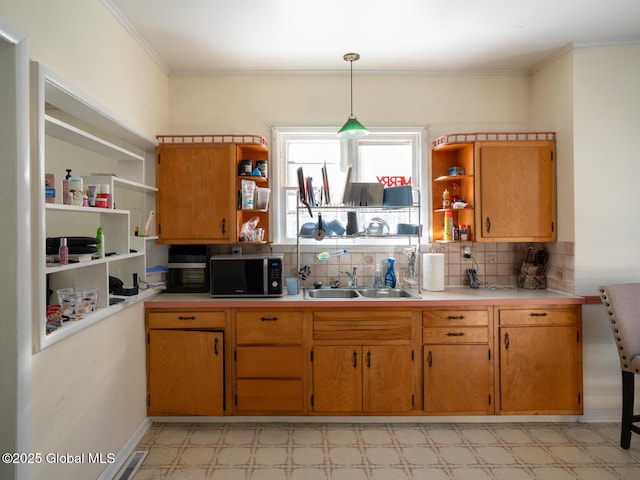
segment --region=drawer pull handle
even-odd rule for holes
[[[491,232],[491,220],[489,216],[487,216],[486,219],[486,232],[489,233]]]
[[[533,312],[529,313],[529,316],[534,317],[543,317],[547,316],[547,313],[545,312]]]
[[[429,351],[428,354],[428,367],[431,368],[432,366],[433,360],[432,356],[432,351]]]
[[[369,350],[367,353],[367,368],[371,368],[371,353]]]
[[[357,368],[357,353],[355,350],[353,353],[353,367],[356,368]]]
[[[214,343],[214,352],[215,356],[218,356],[219,354],[219,339],[217,338],[215,338]]]
[[[465,335],[464,332],[449,332],[445,335],[447,336],[452,337],[461,337]]]
[[[505,341],[505,350],[508,350],[510,345],[510,342],[508,333],[505,333],[504,339]]]
[[[278,319],[278,317],[276,316],[272,317],[268,317],[262,316],[261,319],[261,321],[277,321]]]
[[[451,320],[463,320],[465,318],[464,315],[460,315],[454,316],[455,315],[450,315],[446,317],[448,318],[446,319]]]
[[[226,234],[226,219],[224,218],[222,218],[221,223],[221,232],[223,235]]]
[[[182,321],[187,320],[196,320],[196,317],[194,316],[183,316],[181,315],[177,318]]]

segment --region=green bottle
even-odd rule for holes
[[[98,258],[105,258],[105,242],[104,233],[102,227],[98,227],[96,235],[96,237],[98,240],[97,246],[98,250]]]

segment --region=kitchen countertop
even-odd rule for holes
[[[301,290],[299,294],[268,298],[213,298],[207,293],[163,293],[144,303],[145,308],[236,308],[267,307],[271,308],[284,307],[308,308],[319,307],[359,308],[364,307],[408,307],[415,308],[437,306],[445,306],[531,304],[585,304],[585,297],[568,294],[552,290],[530,290],[514,288],[499,288],[495,290],[479,289],[471,289],[467,287],[450,287],[441,292],[423,291],[418,298],[373,299],[369,298],[347,299],[305,299]]]

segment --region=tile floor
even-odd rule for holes
[[[152,426],[136,448],[150,451],[133,480],[284,480],[373,480],[506,479],[577,479],[581,480],[640,479],[640,438],[636,435],[629,450],[619,448],[619,425],[608,423],[538,423],[478,424],[400,423],[394,424],[372,423],[157,423]]]

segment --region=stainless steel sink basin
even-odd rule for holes
[[[363,296],[369,298],[420,298],[418,295],[408,290],[395,288],[384,288],[380,289],[370,288],[363,289],[359,289],[358,292]]]
[[[379,289],[371,288],[304,288],[304,298],[309,299],[354,299],[358,298],[377,299],[406,298],[419,298],[421,297],[411,291],[399,288],[383,288]]]
[[[330,288],[318,289],[315,288],[311,289],[305,289],[305,297],[308,298],[340,299],[356,298],[361,296],[360,295],[357,290],[350,288]]]

